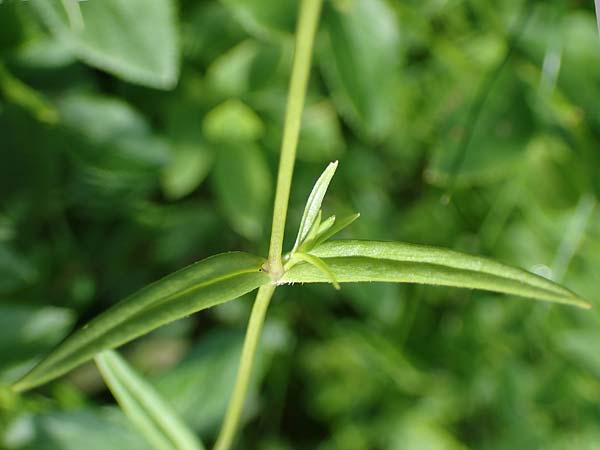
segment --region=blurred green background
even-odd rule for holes
[[[60,380],[17,398],[5,388],[74,328],[133,291],[193,261],[230,249],[266,254],[274,183],[292,55],[296,0],[88,0],[81,3],[83,24],[57,0],[3,1],[0,8],[0,385],[0,448],[14,450],[136,450],[148,447],[115,406],[93,366],[84,366]],[[600,294],[600,209],[595,206],[600,192],[600,48],[592,1],[454,0],[326,0],[319,30],[293,185],[288,238],[293,238],[311,184],[331,159],[341,162],[324,207],[327,214],[363,213],[345,236],[435,244],[489,256],[560,281],[598,305]],[[339,293],[327,285],[279,289],[269,313],[238,449],[401,450],[600,449],[600,307],[585,311],[486,293],[405,285],[346,285]],[[246,297],[169,325],[124,347],[123,354],[150,379],[208,445],[214,440],[231,390],[252,298]]]

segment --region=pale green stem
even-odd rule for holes
[[[322,0],[303,0],[300,7],[296,36],[295,52],[289,89],[281,150],[273,215],[272,229],[269,253],[269,271],[276,280],[283,274],[282,255],[284,233],[289,197],[302,114],[311,64],[313,44],[321,8]]]
[[[302,115],[311,63],[313,45],[322,3],[322,0],[302,0],[298,19],[294,57],[287,104],[275,198],[269,256],[268,270],[275,280],[280,278],[283,274],[282,254],[284,233],[290,191]],[[276,288],[275,283],[261,287],[258,291],[249,321],[243,348],[235,386],[221,430],[213,450],[229,450],[232,446],[239,423],[251,375],[257,344],[270,300]]]
[[[266,312],[271,298],[276,287],[274,284],[268,284],[259,288],[249,321],[246,335],[242,351],[235,387],[228,408],[223,425],[213,450],[229,450],[233,442],[239,423],[250,379],[258,340],[260,336]]]

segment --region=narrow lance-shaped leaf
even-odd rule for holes
[[[300,225],[297,237],[292,252],[295,251],[307,236],[314,223],[318,216],[322,202],[332,178],[334,175],[338,165],[338,161],[336,161],[329,164],[322,174],[316,182],[307,201]]]
[[[306,262],[322,272],[329,280],[334,287],[338,290],[340,289],[339,284],[334,275],[327,265],[319,258],[313,255],[298,252],[293,255],[293,260]]]
[[[317,232],[317,236],[321,236],[334,226],[336,220],[336,216],[332,215],[327,219],[320,224]]]
[[[329,268],[338,282],[366,282],[371,281],[416,283],[479,289],[586,307],[590,306],[587,302],[569,290],[553,282],[523,270],[505,265],[488,259],[469,255],[446,249],[405,243],[350,240],[329,241],[311,251],[312,255],[319,257]],[[298,264],[285,273],[279,283],[312,282],[330,282],[329,276],[310,264]]]
[[[170,275],[144,288],[127,298],[97,317],[69,337],[56,349],[30,372],[12,386],[14,390],[22,391],[37,386],[58,377],[91,358],[100,351],[117,347],[160,326],[198,311],[236,298],[270,281],[270,277],[260,269],[265,259],[247,253],[233,252],[216,255],[193,264]]]
[[[108,350],[101,353],[95,357],[96,364],[104,380],[125,413],[141,432],[155,450],[204,450],[204,446],[173,410],[172,408],[148,382],[139,374],[115,351]]]
[[[360,213],[356,213],[349,216],[345,217],[338,221],[330,227],[323,230],[322,232],[320,231],[317,238],[313,244],[313,247],[317,247],[328,240],[336,234],[340,232],[352,224],[356,220],[360,217]]]

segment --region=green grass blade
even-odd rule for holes
[[[320,211],[323,199],[327,191],[329,185],[334,175],[338,165],[338,161],[336,161],[329,164],[322,174],[316,182],[307,201],[300,225],[293,251],[297,249],[300,244],[304,241],[313,225]]]
[[[508,266],[488,259],[441,248],[394,242],[341,240],[328,242],[310,252],[324,261],[339,282],[359,282],[378,281],[415,283],[479,289],[574,305],[581,307],[590,307],[589,303],[569,290],[551,281],[520,269]],[[329,276],[308,264],[298,264],[289,270],[279,282],[285,283],[306,282],[329,282]]]
[[[95,358],[96,364],[104,380],[125,413],[153,447],[157,450],[204,450],[204,447],[193,432],[186,426],[169,405],[142,376],[135,371],[116,351],[108,350],[98,354]]]
[[[160,326],[201,310],[236,298],[269,282],[271,278],[262,271],[263,258],[240,252],[234,252],[216,255],[193,264],[170,275],[140,290],[103,313],[69,337],[29,373],[13,385],[14,390],[23,391],[44,383],[62,375],[78,365],[88,360],[101,351],[119,346]]]

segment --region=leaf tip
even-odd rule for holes
[[[588,310],[592,308],[592,304],[586,301],[584,301],[580,300],[579,302],[578,300],[577,306],[578,306],[584,309],[588,309]]]
[[[577,307],[588,310],[592,308],[592,303],[581,297],[576,294],[572,294],[568,301],[564,302],[570,304]]]
[[[328,186],[329,182],[335,173],[337,169],[339,163],[338,159],[334,161],[330,162],[324,171],[323,174],[324,175],[330,179],[326,182]]]

